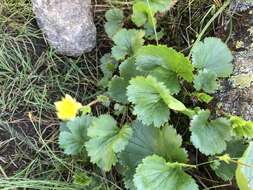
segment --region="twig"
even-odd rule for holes
[[[4,177],[5,178],[7,179],[8,177],[3,169],[1,165],[0,166],[0,170]]]

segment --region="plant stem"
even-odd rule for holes
[[[220,9],[213,15],[213,16],[208,22],[205,26],[201,32],[198,36],[198,37],[192,46],[192,47],[200,41],[206,32],[207,30],[217,17],[227,8],[231,1],[232,0],[227,0],[227,2],[226,0]],[[192,52],[193,47],[190,52],[189,57],[191,56]]]

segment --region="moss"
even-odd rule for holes
[[[231,77],[231,81],[232,81],[234,87],[245,88],[246,88],[251,86],[251,82],[253,82],[253,74],[242,74],[235,76]]]

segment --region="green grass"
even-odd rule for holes
[[[41,32],[36,25],[30,1],[24,0],[2,0],[0,6],[0,120],[0,188],[5,190],[17,188],[46,189],[79,189],[70,184],[76,171],[83,172],[94,178],[102,185],[101,189],[121,189],[122,183],[114,173],[105,174],[93,166],[86,166],[85,163],[74,158],[75,162],[69,158],[64,156],[57,146],[58,126],[53,103],[62,96],[67,93],[77,98],[80,102],[87,103],[93,100],[101,91],[96,86],[100,77],[99,64],[99,59],[104,53],[109,51],[111,43],[106,36],[103,30],[104,14],[105,10],[109,7],[114,6],[110,2],[106,4],[99,1],[95,2],[96,22],[98,30],[98,47],[92,52],[76,58],[72,58],[57,55],[46,43]],[[188,1],[186,6],[180,2],[178,6],[170,13],[169,19],[162,24],[170,31],[168,36],[164,39],[164,43],[179,47],[182,49],[189,47],[192,41],[201,30],[198,24],[209,9],[210,9],[211,1],[194,0]],[[127,13],[130,3],[127,1],[117,1],[115,5],[123,7]],[[211,15],[208,15],[203,23],[203,25],[207,22]],[[33,113],[30,119],[27,113]]]
[[[75,58],[57,55],[46,43],[41,32],[36,25],[30,2],[26,0],[2,0],[0,6],[0,118],[0,189],[24,189],[28,188],[33,189],[81,189],[80,186],[72,184],[74,174],[77,172],[86,173],[96,182],[90,186],[96,186],[101,185],[100,189],[108,189],[113,186],[119,190],[113,173],[106,175],[95,167],[88,166],[82,161],[73,162],[71,158],[64,157],[57,145],[58,124],[53,103],[67,93],[84,103],[92,101],[100,91],[96,86],[100,76],[99,65],[99,59],[110,44],[103,31],[98,31],[98,41],[103,41],[102,47],[98,47],[91,53]],[[112,5],[99,4],[96,8],[98,17],[96,23],[98,27],[102,27],[104,20],[103,16],[105,9]],[[29,119],[29,113],[33,114]]]
[[[66,93],[79,98],[83,101],[91,100],[95,92],[94,87],[97,81],[98,75],[98,62],[96,54],[84,56],[74,59],[56,55],[54,51],[47,47],[45,43],[42,35],[35,25],[35,20],[32,13],[31,6],[24,0],[19,0],[17,4],[15,0],[4,0],[0,18],[2,25],[0,29],[0,92],[1,90],[0,105],[2,111],[1,115],[9,117],[18,113],[21,114],[27,111],[32,111],[37,112],[41,110],[46,115],[53,112],[52,103],[61,96]]]
[[[52,189],[52,185],[57,189],[71,189],[67,182],[71,181],[73,174],[77,168],[84,171],[83,169],[59,158],[61,152],[57,147],[57,124],[53,102],[57,100],[66,93],[70,94],[83,102],[89,102],[99,93],[96,89],[96,84],[99,77],[98,60],[101,53],[97,50],[90,54],[84,55],[78,58],[71,58],[57,55],[46,43],[41,32],[36,25],[30,2],[25,0],[2,0],[0,7],[0,109],[1,107],[0,116],[0,177],[1,189],[13,189],[16,187],[24,188],[47,189]],[[32,122],[28,116],[28,112],[32,113]],[[40,180],[31,180],[33,177]],[[55,180],[63,181],[57,183]]]

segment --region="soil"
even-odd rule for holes
[[[35,158],[36,150],[38,150],[39,140],[36,130],[42,131],[42,135],[44,139],[48,139],[52,134],[54,132],[53,127],[47,127],[42,125],[41,127],[36,129],[34,128],[36,125],[39,126],[37,123],[31,123],[27,117],[23,116],[12,120],[7,123],[0,123],[0,137],[1,141],[0,146],[0,163],[6,175],[10,176],[23,169]]]
[[[15,114],[14,116],[10,113],[0,113],[0,165],[3,169],[6,176],[11,176],[19,171],[23,169],[35,158],[36,154],[35,149],[41,146],[39,143],[39,138],[37,133],[34,127],[39,126],[41,127],[36,129],[41,132],[44,139],[56,138],[58,131],[58,122],[56,119],[56,115],[51,114],[51,116],[45,115],[45,119],[38,123],[38,118],[34,118],[34,123],[31,122],[27,112],[27,108],[20,107],[16,112],[22,114]],[[97,27],[97,47],[91,52],[86,54],[85,56],[95,61],[98,58],[95,56],[101,57],[106,53],[110,52],[111,42],[107,37],[104,31],[104,21],[105,7],[95,6],[94,9],[94,20]],[[48,48],[48,44],[44,40],[40,39],[35,39],[35,51],[30,53],[35,55],[33,58],[33,62],[36,62],[36,59]],[[32,23],[36,28],[38,28],[37,24],[35,20],[33,20]],[[94,86],[90,87],[90,91],[95,91]],[[0,170],[0,177],[3,175]],[[101,5],[106,4],[101,2],[100,2]],[[8,31],[12,33],[12,30]],[[59,55],[61,57],[65,57],[60,55]],[[54,140],[57,142],[57,139]]]

